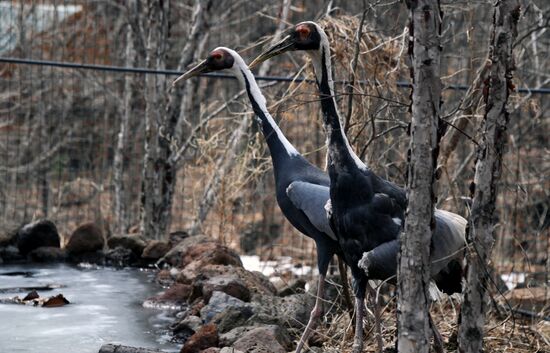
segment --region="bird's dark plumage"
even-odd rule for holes
[[[330,180],[327,174],[306,160],[288,141],[267,110],[266,102],[251,72],[240,56],[232,50],[227,48],[216,48],[205,61],[182,76],[178,80],[190,77],[195,73],[200,73],[228,69],[232,71],[245,88],[251,104],[269,149],[272,160],[276,191],[276,198],[281,211],[290,223],[298,230],[315,241],[316,245],[319,274],[318,294],[315,305],[304,333],[304,337],[312,330],[321,314],[321,309],[323,296],[324,280],[330,261],[335,254],[341,254],[337,240],[329,224],[324,207],[329,198],[329,188]],[[303,345],[304,339],[300,343],[297,350]]]
[[[403,226],[407,204],[405,189],[375,175],[358,157],[351,148],[342,128],[335,100],[331,68],[330,48],[327,35],[318,25],[312,22],[302,22],[283,33],[283,39],[255,59],[252,65],[289,50],[305,50],[313,61],[323,115],[323,122],[328,142],[328,151],[327,162],[330,181],[330,202],[327,213],[330,219],[330,225],[339,242],[345,261],[351,268],[356,299],[357,325],[353,352],[359,352],[362,348],[362,308],[368,279],[386,279],[395,275],[397,267],[397,254],[399,250],[398,238]],[[436,210],[435,218],[436,226],[432,241],[432,270],[434,274],[444,276],[443,270],[456,273],[454,264],[448,266],[456,256],[457,250],[464,245],[463,217]],[[366,252],[366,272],[359,267],[359,262]],[[455,289],[450,285],[446,285],[446,289]]]

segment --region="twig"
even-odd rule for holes
[[[355,82],[355,73],[357,68],[358,62],[358,58],[360,50],[360,45],[363,31],[363,27],[368,9],[364,0],[363,3],[365,8],[362,14],[361,20],[359,26],[357,30],[355,43],[354,54],[353,58],[351,62],[351,68],[349,76],[349,82],[346,87],[346,91],[348,95],[348,104],[347,111],[344,123],[344,131],[347,135],[350,125],[349,123],[351,118],[353,110],[353,97],[352,93]]]

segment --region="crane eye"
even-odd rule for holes
[[[221,60],[223,57],[222,53],[218,52],[213,52],[211,55],[211,57],[215,60]]]
[[[309,27],[305,25],[301,25],[296,28],[296,31],[299,35],[301,39],[305,39],[309,37],[311,31]]]

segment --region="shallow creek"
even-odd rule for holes
[[[69,305],[53,308],[45,308],[14,304],[0,304],[0,352],[5,353],[33,352],[48,353],[97,353],[102,344],[113,343],[152,348],[159,348],[168,352],[180,351],[178,345],[171,343],[166,328],[172,319],[167,312],[143,307],[142,303],[146,298],[158,293],[162,289],[152,282],[153,272],[133,269],[117,269],[98,267],[75,267],[62,264],[37,266],[27,265],[12,265],[0,266],[0,298],[25,297],[27,291],[6,290],[6,288],[34,287],[53,284],[64,286],[53,290],[37,291],[41,297],[49,297],[61,293],[70,301]],[[1,275],[10,272],[24,272],[17,275]]]

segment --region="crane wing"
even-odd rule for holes
[[[288,186],[286,190],[287,195],[295,207],[301,210],[306,216],[314,227],[327,235],[334,240],[337,240],[335,235],[330,226],[325,206],[330,197],[329,188],[330,187],[301,181],[295,181]]]
[[[466,244],[465,236],[467,223],[466,219],[457,214],[443,210],[435,209],[434,215],[436,223],[435,231],[432,238],[431,259],[432,257],[432,272],[438,272],[447,266],[450,261],[460,255]]]

